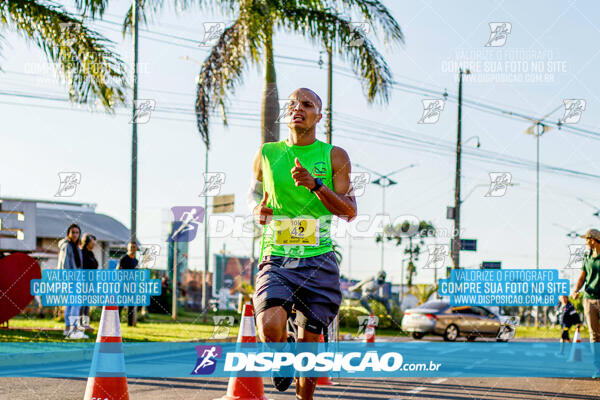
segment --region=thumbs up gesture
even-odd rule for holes
[[[306,168],[302,167],[302,166],[298,158],[295,158],[295,167],[291,169],[291,173],[294,180],[296,186],[303,186],[310,190],[314,188],[316,184],[315,179],[309,172]]]
[[[272,219],[273,215],[273,209],[266,206],[267,205],[268,194],[265,189],[261,202],[255,208],[253,213],[256,219],[261,225],[265,225],[270,223]]]

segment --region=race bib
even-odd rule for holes
[[[275,245],[294,245],[319,246],[319,224],[317,219],[306,219],[296,218],[294,219],[290,219],[274,220],[275,226]]]

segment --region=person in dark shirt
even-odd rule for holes
[[[83,235],[81,243],[82,263],[82,269],[97,269],[99,264],[92,250],[95,246],[96,242],[96,239],[94,235],[87,233]],[[82,324],[85,330],[89,330],[93,329],[89,326],[90,319],[89,315],[90,307],[85,305],[81,307],[80,315],[82,320]]]
[[[98,269],[99,264],[92,250],[93,250],[96,244],[96,237],[91,234],[87,233],[83,235],[81,247],[82,255],[82,269]]]
[[[138,259],[136,258],[137,244],[133,242],[129,242],[127,246],[127,254],[121,257],[119,261],[118,269],[129,270],[137,268],[138,264]],[[128,326],[135,326],[135,314],[137,311],[137,307],[133,306],[128,306]],[[119,306],[119,316],[121,315],[121,311],[123,308],[123,306]]]
[[[561,348],[560,352],[563,353],[564,349],[564,343],[570,341],[569,332],[570,328],[575,325],[580,325],[581,323],[580,317],[576,310],[574,306],[569,300],[568,296],[560,296],[559,299],[560,303],[559,310],[559,321],[561,325],[562,329],[561,344]]]

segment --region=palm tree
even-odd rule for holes
[[[85,26],[82,20],[51,1],[37,0],[0,0],[0,28],[16,32],[39,47],[45,54],[48,60],[55,64],[68,86],[68,93],[71,101],[93,105],[99,102],[109,111],[113,109],[115,105],[124,101],[123,89],[126,85],[126,76],[123,62],[111,49],[113,45],[111,41]],[[104,12],[107,0],[75,0],[75,8],[84,15],[93,17]]]
[[[407,220],[395,226],[389,225],[385,226],[383,234],[378,234],[375,239],[377,243],[381,241],[385,238],[389,241],[396,240],[396,246],[401,246],[403,238],[408,238],[408,244],[404,250],[404,254],[409,255],[409,262],[407,266],[407,270],[408,274],[407,283],[410,289],[412,287],[414,275],[416,275],[416,267],[413,261],[418,261],[423,249],[425,243],[424,239],[430,236],[434,236],[436,232],[434,227],[431,222],[422,220],[416,225]]]
[[[436,293],[438,289],[438,285],[418,284],[414,286],[408,292],[412,294],[417,298],[418,302],[417,304],[421,304],[428,301],[432,295]]]
[[[224,29],[203,65],[198,80],[196,110],[198,128],[208,148],[209,142],[209,113],[219,107],[223,114],[223,121],[227,123],[226,111],[227,95],[233,93],[242,80],[243,73],[248,64],[262,64],[264,71],[264,88],[262,98],[262,142],[279,141],[279,101],[273,52],[273,36],[278,28],[305,35],[350,62],[355,73],[361,78],[368,102],[387,103],[392,82],[391,73],[384,59],[362,31],[354,28],[347,15],[359,14],[364,21],[383,33],[385,43],[403,42],[402,31],[385,6],[379,0],[236,0],[230,0],[220,3],[226,4],[227,10],[236,16],[235,22]],[[338,11],[344,9],[345,15]]]

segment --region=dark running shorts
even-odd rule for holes
[[[296,311],[296,324],[310,332],[320,334],[330,324],[338,313],[342,298],[338,265],[333,251],[318,256],[303,258],[288,258],[280,256],[265,256],[260,264],[256,280],[256,291],[253,298],[253,303],[256,315],[270,307],[283,306],[290,316],[292,305]]]

